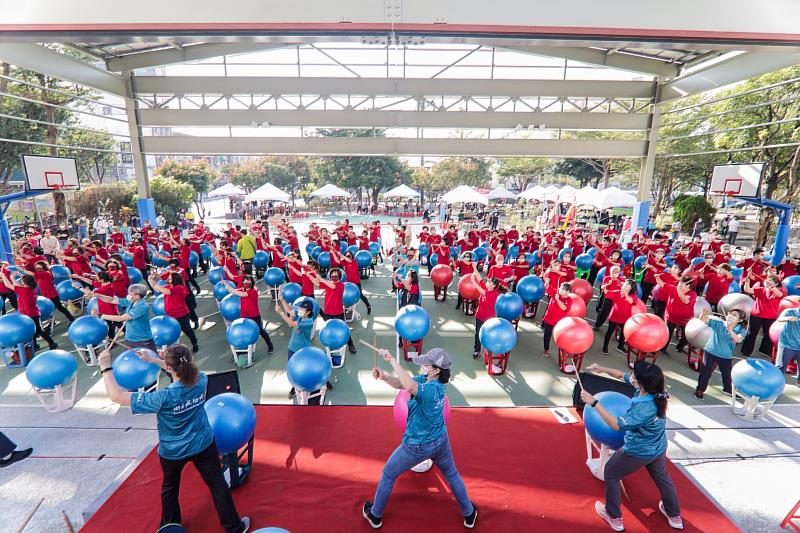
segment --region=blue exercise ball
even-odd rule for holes
[[[510,352],[515,347],[517,340],[517,332],[513,325],[507,320],[503,318],[493,317],[486,321],[482,326],[479,333],[479,338],[481,345],[494,354],[502,354]]]
[[[240,350],[244,350],[249,346],[257,342],[259,335],[259,330],[258,326],[254,320],[247,318],[236,318],[228,327],[226,333],[226,338],[229,344],[235,348]]]
[[[317,256],[317,260],[321,268],[325,269],[331,267],[331,254],[328,252],[322,252]]]
[[[151,252],[150,259],[152,263],[152,264],[159,267],[163,267],[168,265],[167,261],[158,256]],[[159,251],[160,254],[164,254],[167,252],[163,252],[163,249]],[[153,250],[154,253],[155,249],[151,249]]]
[[[595,408],[590,405],[585,405],[583,412],[583,419],[586,431],[594,441],[603,444],[609,448],[617,450],[624,445],[624,431],[615,430],[604,421]],[[594,395],[603,408],[616,418],[625,414],[630,409],[631,403],[631,399],[623,394],[612,391],[604,391]]]
[[[372,255],[378,255],[380,252],[381,247],[379,243],[375,242],[370,242],[368,246],[369,250]]]
[[[53,316],[55,309],[53,302],[49,299],[38,295],[37,300],[37,306],[39,310],[41,320],[48,320]]]
[[[742,267],[738,267],[734,266],[731,268],[731,272],[734,278],[737,282],[740,282],[742,278],[744,270]]]
[[[69,327],[67,333],[68,337],[75,345],[81,347],[90,346],[97,346],[107,338],[109,330],[108,324],[100,318],[91,315],[87,315],[77,318]]]
[[[220,266],[219,262],[218,262],[216,257],[212,256],[211,258],[210,256],[209,263],[213,266]]]
[[[78,364],[75,358],[68,351],[56,349],[47,351],[33,358],[26,367],[25,373],[27,378],[31,385],[39,389],[53,389],[57,386],[62,385],[67,385],[76,375],[78,368]]]
[[[739,283],[735,280],[730,283],[728,291],[729,294],[734,293],[740,293],[741,291],[741,287]]]
[[[205,402],[204,407],[213,433],[216,446],[219,453],[224,455],[236,452],[248,442],[254,433],[256,425],[256,412],[252,402],[240,394],[227,392],[212,397]]]
[[[114,361],[112,365],[112,373],[117,383],[124,389],[132,391],[151,386],[158,380],[160,369],[156,364],[145,362],[132,350],[127,350],[118,356]],[[158,358],[157,354],[151,350],[147,349],[138,348],[137,352],[143,351],[153,358]]]
[[[292,251],[291,246],[287,243],[285,243],[281,245],[281,251],[283,255],[287,255]]]
[[[257,268],[262,269],[267,267],[269,262],[269,255],[266,251],[262,250],[257,250],[252,260],[252,265]]]
[[[269,267],[264,274],[263,279],[267,286],[272,287],[276,287],[280,285],[285,282],[285,275],[283,270],[279,268],[275,267]]]
[[[332,368],[332,364],[330,358],[322,349],[316,347],[308,346],[296,351],[289,360],[287,366],[287,377],[294,388],[299,391],[315,391],[320,389],[325,386],[329,379]]]
[[[308,242],[305,248],[306,254],[310,256],[313,249],[317,246],[316,243],[312,242]]]
[[[339,252],[342,254],[346,251],[347,247],[347,242],[344,240],[340,240],[339,243]]]
[[[319,316],[320,310],[319,305],[315,299],[307,296],[301,296],[292,302],[293,308],[297,308],[303,301],[310,301],[313,306],[313,318],[315,319]]]
[[[217,301],[221,300],[230,294],[226,287],[231,286],[229,287],[235,288],[233,282],[225,280],[223,280],[214,285],[213,294]]]
[[[49,268],[55,280],[59,280],[64,281],[62,280],[68,279],[71,273],[69,269],[65,266],[61,265],[54,265]]]
[[[208,279],[211,284],[215,285],[224,279],[226,279],[226,274],[225,276],[224,268],[218,266],[210,269],[208,273]]]
[[[488,254],[486,250],[486,248],[481,247],[475,248],[477,249],[472,250],[472,256],[474,261],[479,262],[485,260]]]
[[[332,319],[325,322],[324,327],[320,330],[319,339],[322,344],[331,350],[337,350],[345,346],[350,339],[350,331],[348,326],[343,320],[337,319]]]
[[[241,310],[240,297],[233,294],[229,294],[220,301],[219,304],[220,313],[225,320],[232,321],[240,317]]]
[[[310,255],[312,259],[317,260],[318,260],[319,255],[323,252],[322,248],[319,246],[315,246],[311,251]]]
[[[213,255],[213,248],[208,244],[204,243],[200,245],[201,253],[201,254],[204,259],[208,259],[212,257]]]
[[[783,287],[787,290],[788,295],[800,295],[800,275],[793,275],[785,278],[782,283]]]
[[[634,266],[637,270],[641,270],[645,265],[647,261],[647,256],[642,255],[635,258],[634,262]]]
[[[30,318],[20,313],[10,313],[0,317],[0,346],[5,347],[16,347],[18,344],[28,342],[33,338],[36,328],[34,321]]]
[[[356,304],[360,298],[361,292],[359,287],[357,284],[349,282],[345,282],[344,285],[342,300],[345,307],[350,307]]]
[[[133,266],[133,258],[132,254],[126,252],[122,254],[123,263],[127,266]]]
[[[704,262],[704,258],[702,257],[696,257],[691,260],[691,265],[694,266],[699,265],[699,264]]]
[[[291,533],[287,530],[282,528],[276,527],[265,527],[267,528],[262,528],[253,532],[254,533]]]
[[[354,256],[356,262],[360,268],[367,268],[371,265],[372,261],[372,255],[369,251],[365,250],[359,250]]]
[[[416,305],[407,305],[396,312],[394,325],[397,332],[400,337],[409,341],[414,342],[423,338],[427,333],[430,327],[430,317],[425,309]]]
[[[437,266],[438,264],[439,258],[438,254],[434,254],[436,253],[430,255],[429,260],[429,264],[433,267]]]
[[[498,317],[511,321],[518,319],[522,315],[524,308],[524,302],[522,298],[519,294],[512,292],[508,292],[497,297],[495,304],[495,312]]]
[[[127,273],[131,284],[138,284],[143,282],[143,275],[139,269],[134,267],[127,267]]]
[[[674,264],[674,260],[672,256],[666,256],[665,255],[664,260],[668,268],[672,266]]]
[[[90,298],[88,302],[86,304],[86,313],[89,315],[93,313],[95,311],[99,311],[98,303],[98,299],[95,295],[95,297]]]
[[[740,361],[733,366],[731,375],[733,383],[738,392],[749,397],[757,397],[764,402],[776,399],[783,393],[786,382],[784,374],[773,364],[767,360],[750,358]]]
[[[79,299],[83,297],[83,293],[77,288],[73,284],[72,280],[67,280],[60,283],[55,287],[57,291],[60,299],[65,302]]]
[[[536,257],[534,253],[525,253],[525,258],[528,264],[531,269],[536,263]]]
[[[518,257],[519,253],[519,246],[515,244],[508,248],[507,255],[508,258],[514,258]]]
[[[191,267],[196,267],[199,263],[199,257],[198,253],[194,251],[190,251],[189,255],[188,262]]]
[[[450,249],[450,257],[454,259],[456,259],[460,256],[461,252],[461,246],[451,246]]]
[[[578,269],[584,270],[588,270],[592,267],[594,260],[592,256],[587,253],[582,253],[575,258],[575,263]]]
[[[302,289],[300,284],[294,283],[286,283],[281,289],[280,293],[283,298],[286,302],[292,302],[301,296]]]
[[[356,245],[351,245],[346,248],[345,252],[349,252],[355,256],[355,254],[359,251],[359,247]]]
[[[565,254],[572,254],[572,248],[569,247],[565,247],[560,250],[558,254],[558,260],[563,262],[563,258]]]
[[[597,248],[596,248],[593,246],[589,248],[586,253],[587,253],[593,257],[594,258],[596,257],[597,253]]]
[[[621,253],[621,258],[625,264],[627,264],[631,263],[634,259],[634,254],[633,250],[627,249],[623,249]]]
[[[165,315],[165,310],[164,295],[160,293],[153,302],[152,306],[152,310],[154,315],[159,316]]]
[[[427,256],[430,250],[430,247],[428,243],[421,243],[418,248],[418,251],[420,256]]]
[[[636,283],[636,287],[637,297],[641,299],[643,294],[641,286],[639,283]]]
[[[530,304],[538,302],[543,297],[545,289],[543,281],[538,276],[532,275],[526,275],[520,279],[515,288],[516,293],[522,298],[523,302]]]
[[[607,267],[604,266],[598,270],[595,279],[595,283],[597,286],[601,286],[607,270]]]
[[[150,320],[150,325],[154,343],[159,347],[171,345],[177,343],[181,333],[180,325],[176,319],[165,315],[160,316],[156,316]]]

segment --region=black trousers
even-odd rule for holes
[[[723,388],[724,392],[732,393],[732,380],[731,375],[733,362],[731,358],[721,358],[705,351],[704,358],[704,362],[702,366],[698,380],[697,392],[705,392],[716,367],[719,367],[722,376]]]
[[[600,329],[605,322],[608,318],[611,312],[613,305],[613,301],[610,299],[601,296],[601,300],[599,306],[599,310],[594,327],[594,329]]]
[[[742,354],[749,357],[752,354],[760,329],[762,334],[762,340],[760,344],[759,351],[765,355],[770,355],[773,345],[769,335],[769,329],[776,319],[769,319],[755,316],[751,316],[750,319],[748,331],[742,346]]]
[[[248,318],[256,323],[259,329],[259,334],[264,340],[268,344],[269,349],[274,349],[273,344],[269,335],[264,328],[262,320],[260,314],[254,317],[242,317],[244,318]]]
[[[37,337],[42,337],[48,344],[51,350],[55,348],[56,344],[50,335],[42,328],[41,323],[40,316],[30,317],[34,322],[36,328],[33,340],[35,344]]]
[[[590,269],[589,275],[587,281],[592,285],[594,285],[599,269],[596,265],[592,265]]]
[[[181,331],[189,338],[193,348],[198,347],[198,341],[195,333],[191,326],[190,319],[190,315],[188,314],[181,317],[174,317],[178,322],[181,328]]]
[[[666,309],[667,301],[657,300],[653,300],[652,305],[655,314],[659,316],[663,317]]]
[[[51,299],[56,309],[62,313],[69,321],[70,323],[75,320],[73,315],[69,311],[63,304],[60,299],[61,298],[57,296]]]
[[[11,454],[16,448],[16,444],[7,437],[4,433],[0,432],[0,458],[3,458]]]
[[[542,322],[544,350],[549,351],[551,342],[554,325],[546,324],[548,323]]]
[[[360,282],[355,284],[359,287],[360,293],[360,299],[365,305],[369,312],[370,310],[371,312],[371,305],[367,298],[366,297],[363,292],[363,289]]]
[[[188,281],[188,285],[195,288],[196,292],[200,292],[200,288],[196,280],[197,273],[196,271],[196,267],[190,267],[187,272]]]
[[[481,345],[479,337],[479,333],[481,329],[484,322],[479,320],[476,317],[475,322],[474,345],[474,352],[480,352],[481,348]]]
[[[109,320],[104,321],[107,323],[108,327],[108,337],[109,339],[113,339],[117,330],[121,325],[121,323]]]
[[[612,337],[617,328],[619,328],[619,337],[617,345],[619,349],[624,350],[625,344],[624,330],[623,329],[624,324],[618,323],[613,321],[609,321],[607,331],[604,337],[603,351],[608,351],[609,344]]]
[[[334,315],[329,315],[322,312],[320,313],[324,320],[339,319],[344,321],[344,314]],[[352,335],[348,341],[347,345],[349,349],[355,351],[355,347],[353,342]]]
[[[642,291],[642,298],[643,303],[647,304],[648,299],[650,296],[655,285],[649,282],[642,281],[641,285]]]
[[[14,309],[18,309],[16,293],[12,292],[7,293],[0,293],[0,297],[2,300],[2,315],[6,315],[6,301],[9,301]]]
[[[669,321],[667,321],[669,336],[667,343],[661,350],[666,350],[673,336],[677,330],[678,334],[680,338],[676,346],[677,350],[681,351],[688,343],[687,339],[686,341],[684,326],[678,325]]]
[[[181,514],[179,496],[182,470],[188,462],[192,462],[210,491],[219,521],[226,533],[241,533],[245,528],[237,511],[229,488],[226,483],[221,470],[219,455],[214,442],[203,451],[193,456],[179,460],[171,460],[160,457],[163,476],[162,489],[161,493],[162,507],[161,525],[181,522]]]
[[[190,312],[189,317],[190,321],[198,325],[199,319],[196,313],[197,302],[194,294],[190,289],[188,292],[185,300]]]

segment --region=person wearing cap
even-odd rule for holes
[[[292,328],[292,332],[288,345],[288,355],[287,360],[291,358],[296,352],[305,347],[311,346],[312,333],[315,319],[314,314],[314,304],[309,300],[305,300],[301,302],[293,309],[291,304],[284,299],[282,294],[278,290],[278,298],[275,303],[275,309],[277,314]],[[287,398],[292,399],[296,396],[295,388],[292,387]],[[333,386],[328,382],[328,390],[332,390]]]
[[[479,509],[469,498],[463,481],[455,466],[443,413],[446,398],[445,385],[450,381],[452,358],[445,349],[435,348],[426,353],[412,357],[414,362],[421,367],[422,374],[412,377],[387,350],[382,349],[378,352],[392,367],[396,376],[390,375],[377,367],[373,368],[373,377],[385,382],[395,389],[406,390],[410,395],[406,428],[401,445],[394,451],[385,465],[373,501],[365,501],[361,513],[374,529],[382,527],[382,516],[396,479],[402,474],[421,462],[431,459],[445,478],[457,501],[464,519],[464,527],[475,528]]]

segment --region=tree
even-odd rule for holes
[[[516,189],[521,192],[528,188],[530,184],[541,181],[544,176],[552,173],[553,164],[552,160],[546,158],[532,157],[527,157],[523,158],[503,158],[498,160],[497,170],[497,174],[505,180],[506,185]]]
[[[61,149],[63,157],[75,157],[80,180],[95,184],[102,184],[106,177],[107,173],[115,167],[119,159],[118,154],[110,151],[98,151],[102,150],[114,150],[116,143],[112,135],[105,132],[73,129],[65,130],[61,138],[61,142],[66,145],[84,148],[86,149]]]
[[[196,160],[179,162],[174,160],[168,159],[156,170],[156,174],[163,177],[170,177],[181,183],[189,185],[192,191],[191,201],[193,200],[197,208],[198,212],[202,213],[203,209],[199,202],[202,194],[209,192],[210,186],[217,178],[217,174],[208,164],[205,160]],[[153,197],[155,200],[155,194],[153,191]]]
[[[163,215],[169,222],[176,222],[179,214],[186,212],[190,207],[192,202],[195,198],[195,189],[189,184],[178,180],[172,177],[166,177],[157,175],[150,179],[151,192],[154,202],[156,212]],[[137,194],[132,201],[132,205],[135,205],[138,200]]]
[[[558,161],[553,167],[554,174],[568,176],[578,181],[581,187],[591,184],[596,187],[598,186],[600,181],[610,175],[610,160],[606,159],[564,159]]]
[[[433,190],[441,192],[451,189],[459,185],[466,185],[476,187],[487,187],[491,180],[490,164],[486,159],[474,157],[454,157],[445,159],[435,164],[431,170]]]
[[[703,219],[706,228],[711,226],[716,210],[703,196],[695,195],[679,195],[674,202],[674,214],[676,219],[680,221],[683,228],[691,229],[698,219]]]
[[[135,207],[136,185],[131,182],[117,182],[111,183],[92,185],[75,192],[72,199],[71,206],[74,213],[91,219],[102,213],[109,213],[116,217],[126,208]]]

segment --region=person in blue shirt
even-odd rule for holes
[[[695,395],[698,399],[703,399],[706,390],[715,368],[719,367],[723,385],[723,394],[732,395],[732,358],[736,344],[741,343],[747,331],[745,311],[733,309],[723,318],[710,315],[710,311],[706,308],[698,318],[707,323],[711,330],[711,335],[704,348],[704,361],[701,368]]]
[[[666,391],[663,372],[657,365],[643,361],[634,363],[633,374],[591,364],[587,369],[592,372],[609,374],[612,378],[621,379],[636,388],[629,411],[618,417],[612,415],[587,391],[581,390],[581,398],[585,403],[594,407],[599,415],[613,430],[624,431],[624,446],[613,454],[606,464],[604,470],[606,504],[596,501],[595,506],[596,513],[607,522],[614,531],[624,531],[621,510],[621,479],[645,466],[661,494],[659,509],[673,529],[683,529],[676,489],[667,471],[666,413],[669,395]]]
[[[278,315],[292,328],[292,332],[288,345],[288,359],[291,359],[295,352],[301,349],[311,345],[311,340],[314,323],[313,311],[314,307],[312,302],[308,300],[302,301],[297,307],[296,311],[293,311],[291,306],[283,297],[279,290],[278,292],[278,299],[275,303],[275,309]],[[292,387],[287,398],[292,399],[296,397],[296,389]],[[329,391],[333,389],[333,385],[328,382],[327,386]]]
[[[780,336],[778,350],[779,354],[776,361],[780,369],[785,373],[786,369],[793,360],[800,364],[800,308],[791,308],[783,311],[776,321],[785,323],[785,324]],[[800,384],[800,372],[798,372],[798,384]]]
[[[158,452],[163,473],[161,525],[180,523],[181,515],[179,500],[181,473],[186,463],[193,463],[210,490],[219,520],[226,533],[246,533],[250,526],[250,519],[246,517],[240,518],[221,470],[219,455],[205,409],[207,377],[195,366],[190,349],[180,344],[175,344],[164,350],[164,359],[153,358],[142,351],[137,353],[143,361],[157,365],[169,373],[173,381],[167,388],[145,393],[138,392],[132,393],[120,388],[111,371],[111,353],[105,349],[98,358],[107,393],[112,401],[124,406],[130,406],[133,414],[156,413],[159,439]]]
[[[394,451],[384,467],[373,501],[366,501],[362,508],[362,515],[374,529],[382,527],[382,515],[396,479],[402,474],[421,462],[431,459],[446,479],[457,501],[464,519],[465,528],[475,528],[479,509],[469,498],[463,481],[455,466],[443,414],[446,397],[445,386],[450,377],[451,356],[445,349],[436,348],[412,358],[415,364],[421,365],[422,374],[412,377],[387,350],[381,349],[379,353],[385,361],[390,363],[396,376],[392,376],[377,367],[373,368],[373,377],[385,382],[395,389],[406,390],[409,394],[407,424],[401,445]]]
[[[150,306],[145,299],[148,291],[144,284],[131,284],[128,289],[127,298],[120,298],[99,294],[94,294],[90,289],[81,289],[86,296],[92,295],[105,302],[120,306],[121,314],[117,315],[97,314],[101,319],[108,320],[125,324],[125,345],[129,348],[146,348],[157,352],[150,324]]]

